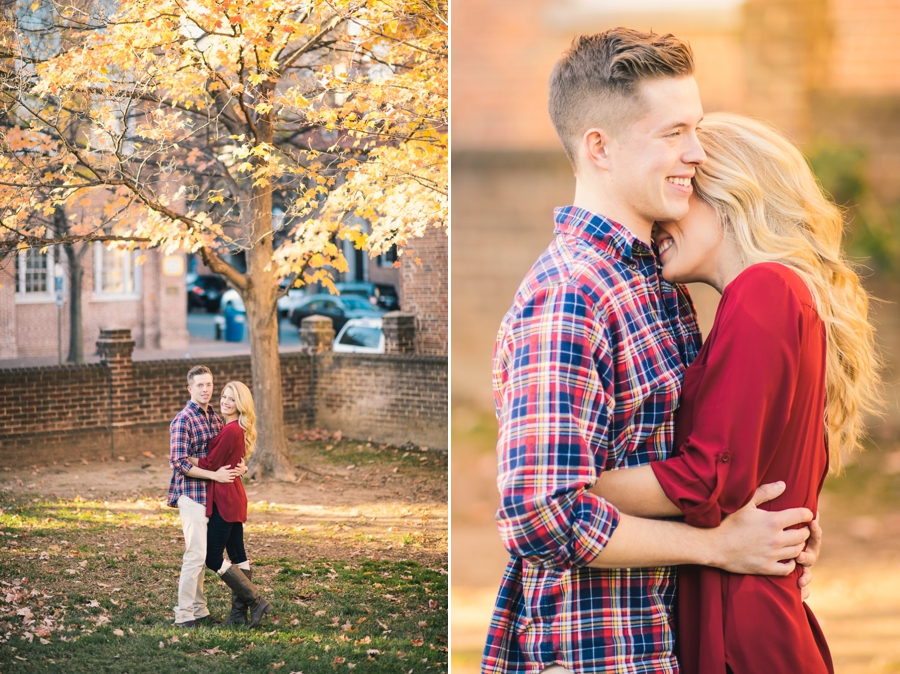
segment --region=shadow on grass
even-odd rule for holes
[[[56,501],[4,496],[0,502],[0,660],[1,671],[71,673],[246,672],[250,671],[319,672],[349,671],[357,667],[363,672],[446,672],[447,580],[445,568],[430,568],[416,561],[384,561],[369,548],[362,553],[335,544],[332,555],[309,556],[298,540],[295,554],[284,555],[284,540],[277,555],[255,558],[254,579],[276,610],[258,629],[216,627],[191,630],[175,629],[172,621],[182,550],[180,538],[173,538],[172,513],[152,509],[112,510],[98,502]],[[213,573],[206,574],[206,591],[212,613],[223,618],[230,606],[230,593]],[[266,534],[255,533],[254,542],[265,543]]]

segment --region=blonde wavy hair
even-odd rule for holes
[[[778,262],[794,270],[803,279],[812,294],[827,334],[825,423],[829,450],[830,471],[839,473],[843,455],[858,450],[865,435],[864,415],[880,411],[881,401],[879,381],[880,359],[876,350],[873,328],[868,319],[868,295],[842,252],[843,217],[839,208],[829,201],[798,148],[778,132],[763,123],[735,114],[713,113],[706,116],[698,132],[708,160],[697,169],[694,181],[698,196],[716,209],[726,235],[736,243],[745,265],[767,262]]]
[[[230,381],[222,389],[223,394],[229,387],[232,391],[238,413],[238,422],[244,432],[245,444],[244,459],[249,460],[255,448],[255,442],[257,437],[255,405],[249,388],[240,381]]]

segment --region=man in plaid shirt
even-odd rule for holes
[[[173,472],[168,491],[167,506],[178,507],[184,533],[185,549],[179,583],[178,604],[175,608],[175,626],[180,627],[194,627],[201,624],[214,622],[210,615],[203,590],[207,539],[206,497],[208,479],[226,483],[247,471],[243,463],[233,469],[225,466],[216,471],[205,470],[192,465],[186,458],[190,456],[201,458],[207,457],[209,441],[221,431],[224,425],[220,416],[208,406],[213,392],[213,376],[206,366],[196,366],[189,371],[187,377],[190,399],[183,410],[177,414],[170,426],[170,462]]]
[[[671,35],[659,36],[621,28],[577,39],[555,68],[550,81],[550,115],[576,172],[575,205],[555,211],[555,238],[525,278],[500,328],[495,350],[493,381],[500,430],[498,442],[499,530],[511,557],[502,581],[484,653],[482,672],[575,672],[678,673],[672,626],[676,564],[692,563],[716,566],[735,572],[786,575],[794,566],[778,562],[799,555],[809,531],[784,528],[813,518],[805,508],[771,514],[755,506],[778,495],[783,487],[764,485],[751,503],[715,529],[695,529],[682,523],[631,518],[589,490],[603,470],[642,465],[671,455],[682,373],[700,348],[700,335],[687,291],[664,282],[650,241],[653,222],[686,216],[694,169],[706,159],[695,132],[703,116],[689,46]]]

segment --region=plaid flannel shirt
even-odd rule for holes
[[[208,455],[208,442],[219,433],[224,426],[223,420],[210,407],[208,419],[200,406],[191,400],[187,402],[185,408],[177,414],[170,426],[170,466],[173,472],[168,491],[167,506],[176,507],[179,496],[183,494],[200,504],[206,506],[207,480],[193,478],[186,475],[193,465],[186,458],[191,455],[201,459]]]
[[[602,471],[667,459],[673,446],[674,422],[683,371],[699,350],[700,336],[688,292],[661,280],[656,255],[622,226],[585,210],[569,207],[556,210],[555,239],[526,276],[500,328],[495,348],[493,380],[499,427],[497,476],[502,501],[496,517],[502,538],[512,556],[503,578],[485,648],[482,672],[537,672],[555,663],[581,674],[592,672],[678,672],[672,624],[675,567],[602,570],[586,567],[603,549],[620,520],[615,507],[588,491]]]

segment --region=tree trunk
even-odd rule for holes
[[[272,478],[285,481],[296,481],[296,473],[288,453],[283,412],[282,379],[278,346],[278,315],[276,307],[277,279],[271,267],[273,255],[272,226],[272,188],[268,185],[253,185],[247,215],[253,244],[247,251],[247,286],[244,295],[251,352],[252,387],[257,415],[258,434],[257,448],[249,464],[249,476],[255,478]],[[259,141],[273,143],[273,127],[270,113],[259,120]]]
[[[81,252],[76,252],[74,244],[68,243],[63,246],[68,264],[70,286],[69,291],[70,332],[69,347],[67,362],[84,363],[83,338],[82,303],[82,280],[83,276],[82,257]],[[83,249],[91,244],[82,244]]]

